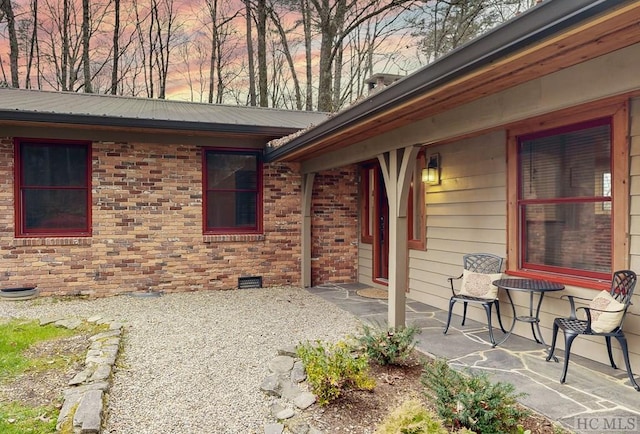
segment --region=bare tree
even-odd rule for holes
[[[288,41],[287,32],[284,28],[280,19],[280,16],[275,12],[274,5],[270,4],[268,7],[268,14],[271,21],[275,27],[280,38],[280,43],[282,48],[282,52],[286,59],[293,83],[295,98],[295,106],[298,110],[302,110],[303,105],[301,91],[292,54]]]
[[[210,36],[209,88],[208,97],[208,103],[222,103],[226,84],[225,81],[225,70],[228,66],[229,60],[229,55],[235,51],[229,39],[233,31],[231,24],[236,18],[240,16],[241,10],[234,7],[230,1],[226,0],[206,0],[206,5],[209,17],[209,21],[207,26]]]
[[[414,30],[414,36],[420,39],[419,50],[426,57],[426,62],[430,62],[460,46],[535,4],[535,0],[465,0],[461,1],[439,0],[421,0],[422,5],[419,11],[411,21]]]
[[[177,14],[173,0],[151,0],[148,7],[141,6],[140,1],[134,0],[133,5],[135,16],[135,33],[137,37],[137,52],[140,57],[145,84],[146,96],[150,98],[156,97],[156,87],[158,98],[166,98],[166,87],[169,74],[170,56],[178,39],[176,32],[180,26]]]
[[[248,75],[249,89],[249,104],[255,107],[257,102],[255,80],[255,75],[254,54],[252,32],[252,9],[250,0],[245,0],[246,35],[247,46],[248,66],[249,71]]]
[[[30,24],[31,26],[31,36],[25,44],[28,48],[28,54],[25,77],[25,88],[29,89],[32,87],[31,80],[31,73],[34,57],[36,57],[37,66],[35,70],[39,71],[39,54],[37,25],[38,21],[38,0],[32,0],[30,4],[32,16]],[[40,88],[40,73],[37,74],[38,80],[38,88]]]
[[[315,24],[321,33],[318,80],[318,109],[322,111],[332,111],[336,108],[334,104],[334,71],[336,59],[340,54],[344,42],[348,35],[359,29],[360,25],[372,18],[389,10],[399,11],[413,3],[413,0],[373,0],[369,1],[347,0],[309,0],[315,11]]]
[[[304,35],[305,57],[306,92],[306,104],[305,109],[309,111],[313,110],[313,89],[312,82],[313,78],[312,71],[312,61],[311,38],[311,14],[309,0],[300,0],[300,7],[302,19]]]
[[[92,93],[92,79],[90,65],[90,33],[91,35],[90,27],[90,19],[89,0],[82,0],[82,59],[83,67],[84,89],[85,93]]]
[[[402,75],[403,67],[397,63],[403,61],[402,51],[410,42],[410,30],[399,31],[399,28],[404,28],[403,18],[399,15],[389,12],[375,17],[362,25],[358,32],[353,32],[349,35],[344,52],[348,54],[342,61],[343,71],[341,75],[345,81],[335,103],[338,108],[369,92],[365,81],[376,72],[392,70]]]
[[[12,5],[10,0],[0,0],[0,22],[6,19],[9,36],[9,40],[10,52],[9,56],[10,62],[11,86],[15,88],[19,88],[19,82],[18,61],[19,51],[18,40],[16,30],[16,23]]]
[[[266,0],[257,0],[257,5],[255,10],[255,14],[257,34],[257,42],[258,48],[257,52],[258,62],[258,85],[259,105],[262,107],[268,107],[267,70],[266,36],[267,32],[266,27]]]
[[[112,60],[111,83],[110,93],[113,95],[117,95],[118,82],[119,78],[118,74],[119,70],[120,50],[119,44],[120,36],[120,0],[114,0],[114,23],[112,43],[113,49]]]

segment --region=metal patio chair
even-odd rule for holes
[[[465,325],[468,303],[472,303],[482,305],[487,315],[487,319],[490,341],[494,347],[496,344],[493,334],[492,319],[492,307],[495,305],[500,328],[506,333],[501,321],[499,305],[499,301],[497,297],[497,289],[490,282],[501,278],[503,258],[492,254],[482,253],[472,253],[463,256],[463,273],[458,277],[452,277],[448,278],[451,287],[452,295],[449,302],[449,308],[447,322],[445,327],[443,333],[446,334],[450,325],[453,308],[455,303],[459,301],[463,303],[463,316],[461,326]],[[462,279],[462,284],[459,291],[454,290],[454,280]],[[487,294],[479,294],[474,295],[474,290],[469,290],[469,287],[475,287],[481,291],[486,290]]]
[[[569,299],[571,312],[569,318],[555,318],[553,326],[553,337],[547,360],[552,360],[555,349],[559,328],[563,331],[565,339],[565,353],[563,370],[559,382],[564,383],[566,378],[571,348],[574,339],[579,335],[600,336],[605,337],[610,364],[613,368],[617,369],[612,353],[611,342],[612,337],[617,339],[621,347],[626,368],[630,382],[636,390],[640,392],[640,387],[635,380],[630,366],[627,341],[622,328],[624,319],[631,302],[632,296],[637,279],[636,273],[629,270],[621,270],[613,273],[611,287],[608,293],[604,291],[592,300],[570,295],[564,297]],[[607,305],[599,309],[594,306],[602,307],[600,302],[595,302],[600,296],[603,301],[609,298],[607,294],[616,302],[613,308]],[[590,302],[590,306],[584,306],[576,307],[576,299],[586,304]],[[577,315],[579,311],[584,311],[585,319],[579,319]],[[603,321],[603,315],[607,316]]]

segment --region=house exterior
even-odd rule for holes
[[[542,278],[566,285],[565,293],[591,297],[608,287],[612,270],[640,268],[640,0],[555,0],[542,3],[495,30],[329,118],[323,114],[0,89],[0,242],[3,286],[38,285],[43,294],[87,294],[99,296],[145,290],[181,291],[236,288],[243,277],[261,277],[263,285],[316,285],[329,282],[359,282],[389,289],[389,325],[405,323],[405,301],[411,298],[446,310],[451,293],[446,278],[460,274],[464,253],[483,252],[504,256],[508,276]],[[640,367],[640,302],[637,296],[625,323],[632,365]],[[542,334],[548,341],[554,317],[567,315],[567,305],[556,292],[545,298],[541,313]],[[606,363],[604,341],[583,339],[575,341],[573,352]],[[435,169],[434,183],[422,182],[422,170]],[[519,310],[529,305],[525,294],[513,294]],[[517,323],[514,333],[530,337],[529,326]],[[468,316],[482,321],[485,312],[470,307]],[[509,323],[509,309],[501,310]]]
[[[0,245],[2,262],[0,284],[4,288],[37,285],[42,295],[65,294],[104,296],[133,291],[186,291],[202,289],[228,289],[238,287],[240,279],[250,277],[251,286],[260,280],[264,286],[298,284],[300,272],[300,176],[298,163],[262,164],[265,143],[327,118],[325,114],[79,94],[0,89]],[[323,214],[330,217],[333,205],[319,193],[318,200],[327,204]],[[355,279],[355,267],[345,276],[328,278]],[[357,217],[354,213],[351,221],[337,224],[353,227]]]
[[[565,291],[545,296],[540,315],[543,336],[549,342],[554,317],[568,315],[568,302],[559,299],[563,293],[591,298],[610,285],[612,271],[622,269],[640,270],[640,69],[640,1],[545,1],[522,15],[274,149],[266,153],[267,161],[299,162],[303,178],[303,193],[312,191],[313,177],[356,163],[359,167],[358,281],[389,289],[389,325],[405,324],[405,301],[410,298],[447,310],[451,294],[446,277],[461,275],[463,253],[491,252],[506,259],[506,275],[545,279],[565,285]],[[640,366],[640,299],[637,294],[624,324],[633,366]],[[607,362],[604,338],[575,340],[572,352],[603,362]],[[313,226],[303,226],[303,276],[310,276],[305,284],[313,284]],[[529,307],[528,293],[512,294],[520,315]],[[422,182],[420,172],[433,165],[437,179],[433,184]],[[514,332],[531,339],[530,325],[518,322]],[[513,315],[504,294],[502,313],[509,325]],[[470,307],[469,315],[480,321],[486,321],[484,310]],[[314,217],[313,209],[302,208],[309,219]]]

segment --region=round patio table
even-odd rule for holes
[[[536,279],[527,279],[506,278],[491,282],[497,287],[505,290],[509,299],[513,312],[513,322],[505,337],[498,343],[493,346],[504,343],[511,335],[517,321],[529,323],[531,326],[532,334],[536,342],[547,346],[542,336],[539,324],[540,320],[539,315],[543,299],[546,292],[559,291],[565,289],[564,285],[548,281]],[[517,291],[529,293],[529,298],[528,315],[517,315],[515,306],[510,291]],[[538,301],[534,312],[534,294],[538,294]]]

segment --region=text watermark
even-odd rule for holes
[[[620,417],[610,416],[591,417],[587,416],[574,417],[574,426],[576,430],[583,432],[614,433],[627,432],[636,432],[640,430],[640,417],[632,416],[624,416]]]

